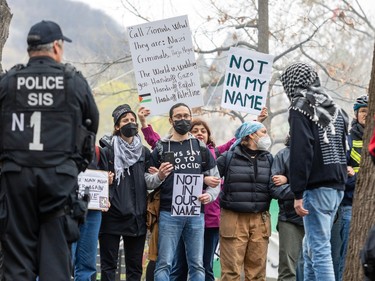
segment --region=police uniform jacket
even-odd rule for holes
[[[88,132],[96,133],[98,128],[99,113],[90,89],[86,80],[74,67],[56,62],[51,57],[31,57],[27,65],[17,65],[4,75],[0,83],[0,99],[1,115],[0,140],[1,160],[11,160],[22,166],[43,167],[49,167],[58,165],[69,159],[80,161],[84,139]]]

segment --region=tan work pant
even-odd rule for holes
[[[269,212],[255,213],[242,213],[234,212],[229,210],[221,209],[220,234],[220,252],[221,274],[221,281],[228,281],[239,280],[243,267],[245,275],[245,280],[250,281],[258,280],[261,281],[266,281],[266,269],[267,253],[269,238],[271,234],[270,216]]]

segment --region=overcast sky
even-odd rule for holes
[[[202,7],[202,0],[192,0],[188,1],[184,0],[143,0],[141,4],[149,7],[147,14],[153,17],[153,20],[158,20],[170,17],[188,14],[192,26],[194,27],[193,21],[190,18],[194,18],[196,16],[205,16],[205,11]],[[122,4],[122,0],[71,0],[85,3],[89,5],[90,7],[101,10],[111,16],[121,25],[125,27],[131,25],[139,24],[145,22],[126,11]],[[375,6],[373,2],[375,0],[357,0],[364,10],[369,15],[375,16]],[[235,0],[226,0],[226,3],[228,3]]]

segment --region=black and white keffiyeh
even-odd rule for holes
[[[114,150],[114,162],[115,178],[117,182],[117,186],[119,184],[120,180],[124,175],[125,169],[130,175],[129,168],[138,161],[142,154],[143,144],[142,146],[140,135],[135,135],[131,144],[128,143],[119,136],[117,135],[113,136],[112,141],[113,146]]]
[[[283,73],[280,78],[285,91],[288,97],[291,102],[290,109],[298,110],[299,111],[310,118],[315,123],[324,130],[324,142],[328,143],[327,130],[330,129],[332,134],[335,135],[335,130],[334,123],[340,111],[340,109],[334,102],[330,96],[324,92],[324,91],[320,86],[319,78],[317,72],[310,66],[304,63],[296,63],[289,66]]]

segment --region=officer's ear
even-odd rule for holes
[[[63,45],[61,40],[55,40],[53,43],[53,53],[56,61],[60,62],[62,61],[63,53]]]

